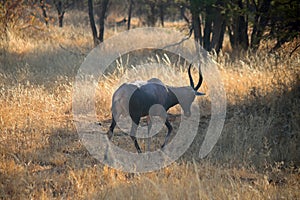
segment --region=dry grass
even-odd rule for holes
[[[144,174],[134,174],[124,173],[104,166],[91,156],[81,143],[74,127],[71,110],[73,83],[76,72],[84,58],[84,54],[91,49],[91,36],[84,26],[76,27],[69,25],[62,29],[51,27],[43,31],[27,29],[22,32],[16,31],[9,32],[9,39],[0,58],[0,158],[0,199],[130,199],[248,199],[300,199],[300,177],[299,132],[300,112],[299,51],[290,58],[282,54],[288,51],[288,47],[277,57],[263,53],[246,55],[241,59],[232,61],[226,53],[217,58],[227,95],[228,107],[224,130],[216,146],[206,159],[199,161],[197,155],[202,139],[201,131],[188,151],[178,162],[158,171]],[[182,85],[188,83],[184,65],[174,70],[175,62],[163,57],[155,57],[150,58],[169,67],[149,70],[141,69],[127,71],[127,58],[120,58],[116,64],[117,71],[98,81],[102,99],[97,102],[99,120],[104,121],[110,118],[109,110],[111,94],[121,82],[135,79],[137,74],[143,73],[142,80],[156,75],[170,85]],[[202,107],[207,110],[201,119],[200,130],[204,130],[210,117],[209,108],[209,99],[203,98],[199,102]],[[129,139],[128,147],[133,144]],[[107,37],[114,33],[109,31]]]

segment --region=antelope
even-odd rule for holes
[[[109,129],[107,133],[109,141],[113,136],[113,132],[117,121],[121,115],[130,115],[132,122],[131,127],[130,136],[134,143],[136,149],[138,153],[142,153],[141,149],[137,141],[136,134],[137,128],[140,122],[140,118],[145,116],[149,116],[149,110],[153,105],[158,104],[162,106],[167,113],[168,109],[178,104],[180,105],[186,117],[191,117],[191,106],[196,96],[206,95],[204,93],[196,91],[200,88],[202,83],[203,79],[201,71],[199,69],[199,80],[196,86],[194,86],[194,82],[191,73],[191,68],[192,64],[190,64],[188,70],[188,74],[190,82],[190,86],[177,87],[167,86],[163,84],[163,82],[156,78],[153,78],[147,81],[138,81],[129,83],[125,83],[120,86],[114,93],[112,99],[112,105],[111,109],[112,113],[112,121]],[[165,126],[167,127],[168,131],[163,144],[161,147],[163,149],[168,142],[171,133],[173,128],[167,118],[165,118]]]

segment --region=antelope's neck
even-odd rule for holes
[[[172,107],[178,104],[179,103],[178,99],[175,94],[174,92],[176,91],[173,91],[177,89],[176,88],[170,87],[168,87],[168,100],[167,98],[166,106],[167,110]]]

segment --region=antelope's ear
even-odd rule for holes
[[[205,95],[205,93],[199,92],[196,91],[195,94],[197,96],[201,96]]]

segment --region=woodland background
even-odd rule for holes
[[[300,167],[300,101],[299,0],[233,0],[215,1],[145,0],[62,1],[0,0],[0,7],[0,189],[0,199],[167,199],[299,199]],[[205,159],[199,159],[198,152],[210,119],[210,100],[208,95],[196,101],[201,109],[201,117],[196,138],[186,153],[170,166],[154,172],[138,174],[127,173],[107,167],[91,156],[81,142],[76,130],[72,113],[72,97],[74,81],[77,71],[87,55],[97,44],[123,31],[136,27],[163,27],[176,30],[197,41],[209,52],[212,59],[216,61],[227,96],[227,113],[223,132],[215,147]],[[110,107],[112,94],[122,82],[157,77],[169,85],[181,86],[188,84],[187,65],[172,55],[140,52],[139,56],[133,52],[116,60],[113,64],[114,70],[99,79],[96,106],[98,119],[104,129],[108,129],[111,120]],[[112,143],[135,153],[134,145],[128,136],[118,129]],[[170,119],[175,131],[178,127],[180,110],[177,106],[170,111]],[[139,69],[136,65],[148,62],[162,64],[167,67],[159,69]],[[154,147],[161,144],[166,132],[165,128],[153,140]],[[201,91],[208,93],[208,89],[204,79],[204,83]],[[145,149],[145,142],[140,140],[141,147]],[[197,77],[196,69],[192,74]]]

